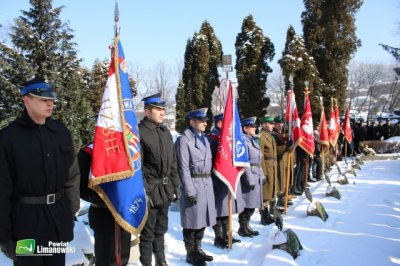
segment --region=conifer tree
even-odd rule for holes
[[[102,61],[96,59],[90,73],[89,91],[89,98],[92,110],[96,115],[98,113],[102,102],[102,98],[105,86],[107,81],[110,64],[110,60],[107,59]]]
[[[308,89],[311,91],[309,96],[313,113],[314,121],[319,121],[320,107],[319,99],[322,82],[319,77],[319,73],[315,65],[315,61],[314,60],[305,47],[303,38],[299,35],[297,35],[293,27],[289,26],[284,50],[282,53],[282,57],[278,62],[281,66],[284,77],[287,91],[289,88],[289,76],[292,75],[293,79],[294,90],[296,97],[296,101],[299,113],[301,116],[304,106],[304,96],[305,82],[309,81]]]
[[[269,103],[269,99],[265,97],[266,85],[268,74],[272,72],[271,68],[268,64],[273,58],[275,54],[274,46],[268,37],[264,36],[262,29],[256,24],[251,14],[250,16],[245,17],[242,24],[241,32],[237,35],[235,44],[236,50],[236,63],[235,67],[236,71],[236,75],[238,82],[238,103],[240,115],[243,117],[257,116],[258,117],[265,115],[265,109]]]
[[[178,132],[182,132],[187,126],[185,120],[185,116],[188,111],[199,108],[208,107],[208,116],[211,120],[212,115],[211,110],[212,93],[215,87],[219,85],[219,78],[217,69],[221,62],[222,54],[222,47],[220,42],[216,36],[213,29],[206,20],[201,26],[199,33],[194,33],[192,39],[187,41],[185,54],[184,67],[182,73],[182,81],[177,89],[176,102],[176,125],[175,127]],[[208,123],[207,128],[208,130],[212,123]]]
[[[314,58],[321,78],[326,85],[323,90],[322,93],[328,102],[331,97],[338,98],[340,107],[342,107],[346,98],[346,90],[348,82],[348,73],[347,66],[352,56],[361,45],[361,41],[356,37],[355,15],[362,5],[363,0],[304,0],[305,10],[302,14],[303,32],[306,47],[310,52]]]

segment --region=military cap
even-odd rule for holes
[[[246,118],[241,121],[242,126],[256,126],[256,123],[257,117],[255,116],[247,118]]]
[[[186,114],[186,118],[189,119],[195,119],[207,121],[208,120],[207,116],[207,112],[208,108],[201,108],[197,109],[190,111]]]
[[[21,95],[23,96],[29,94],[33,96],[42,98],[47,99],[56,99],[56,93],[54,90],[54,84],[50,83],[49,83],[42,77],[37,77],[33,79],[22,84],[22,88],[20,90]]]
[[[269,123],[273,124],[274,122],[274,118],[271,116],[265,116],[261,118],[260,121],[262,123]]]
[[[143,101],[145,106],[149,106],[148,105],[157,107],[165,109],[165,101],[161,99],[161,93],[157,93],[150,96],[143,98],[142,101]]]
[[[274,122],[277,123],[284,123],[285,121],[283,117],[282,116],[278,116],[274,118]]]

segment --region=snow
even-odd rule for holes
[[[342,196],[340,200],[332,197],[325,197],[328,184],[322,181],[310,184],[310,191],[313,196],[313,202],[320,201],[330,217],[324,222],[318,217],[311,216],[307,217],[306,213],[310,203],[303,195],[293,200],[293,205],[289,207],[286,215],[282,215],[283,219],[284,230],[290,228],[297,234],[303,247],[300,256],[294,260],[290,254],[282,250],[272,249],[272,244],[282,242],[282,234],[275,225],[263,226],[259,222],[260,216],[257,210],[252,217],[251,226],[261,234],[252,238],[245,238],[238,236],[237,231],[239,226],[237,214],[233,216],[233,236],[243,242],[234,244],[232,250],[224,250],[216,248],[213,244],[214,234],[212,228],[206,228],[202,244],[203,249],[215,258],[207,265],[249,265],[254,266],[261,265],[270,266],[299,265],[303,266],[332,265],[360,265],[367,266],[400,265],[400,159],[387,161],[385,156],[380,156],[381,160],[367,161],[361,166],[361,170],[356,170],[357,177],[347,173],[349,185],[341,185],[336,182],[340,175],[335,167],[328,174],[333,186],[338,188]],[[170,266],[188,265],[185,260],[186,252],[184,246],[179,213],[175,204],[173,204],[169,216],[169,229],[165,236],[167,261]],[[87,214],[81,216],[75,226],[75,240],[70,244],[76,246],[77,253],[68,257],[67,265],[87,261],[79,251],[84,250],[88,253],[93,252],[93,238],[91,230],[83,223],[87,221]],[[0,265],[12,265],[1,253],[0,258]],[[338,163],[343,174],[348,166],[343,162]],[[132,261],[130,265],[141,265],[136,261]],[[349,164],[353,162],[352,158],[348,158]]]

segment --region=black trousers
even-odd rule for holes
[[[150,207],[148,213],[148,217],[145,225],[140,235],[140,242],[139,246],[140,254],[140,260],[141,264],[146,266],[151,265],[152,257],[153,252],[157,260],[161,262],[165,261],[164,246],[164,236],[168,229],[168,216],[169,204],[165,205],[156,207]]]
[[[96,266],[107,266],[116,265],[115,250],[115,220],[109,210],[105,208],[99,208],[91,206],[89,210],[89,224],[94,233],[95,242],[94,246],[95,250]],[[130,252],[131,234],[123,229],[121,228],[120,232],[121,246],[121,265],[127,265],[129,260]]]

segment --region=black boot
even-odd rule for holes
[[[168,266],[168,264],[166,262],[164,253],[160,254],[162,253],[154,253],[155,259],[156,264],[154,265],[159,266]]]
[[[229,244],[228,239],[228,225],[224,223],[222,225],[222,235],[227,244],[227,248]],[[236,243],[240,243],[242,241],[238,239],[237,239],[232,236],[232,244]]]
[[[247,223],[243,222],[241,223],[240,224],[240,228],[239,226],[238,234],[243,237],[253,237],[253,235],[251,231],[250,232],[247,226]]]
[[[258,236],[259,235],[259,231],[253,230],[250,226],[248,221],[246,224],[246,226],[248,231],[254,236]]]
[[[214,245],[219,248],[226,249],[224,248],[228,248],[228,244],[227,240],[223,237],[223,230],[220,222],[218,221],[217,220],[217,224],[213,226],[215,236],[214,241]]]
[[[195,249],[195,241],[194,237],[195,233],[195,230],[187,229],[183,229],[183,235],[185,247],[187,253],[186,257],[186,261],[190,264],[196,266],[205,266],[206,264],[205,260],[201,254]]]
[[[207,254],[202,250],[201,245],[201,240],[196,239],[195,241],[195,245],[194,246],[196,251],[203,257],[205,261],[212,261],[213,259],[213,257]]]
[[[274,220],[272,216],[271,216],[269,211],[267,207],[263,207],[265,208],[262,210],[260,210],[261,218],[261,224],[264,225],[268,225],[274,223]]]
[[[190,250],[187,249],[187,253],[186,260],[189,264],[196,266],[205,266],[206,264],[206,263],[202,255],[200,254],[195,250],[194,249]]]

